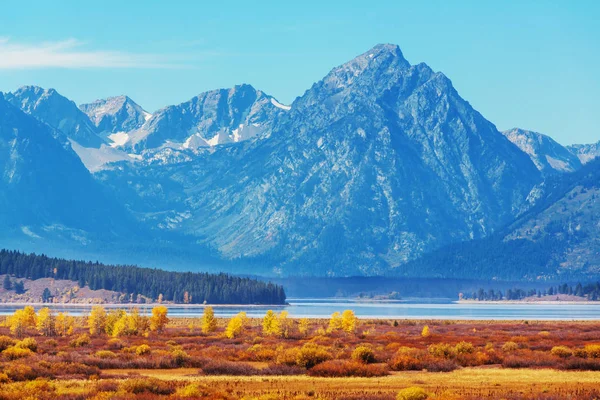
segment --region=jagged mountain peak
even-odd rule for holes
[[[581,168],[582,164],[576,155],[572,154],[569,150],[561,145],[545,134],[519,128],[514,128],[501,133],[506,137],[521,150],[529,156],[539,170],[544,173],[565,172],[571,172]]]
[[[228,88],[217,89],[204,92],[181,104],[166,107],[158,111],[141,127],[129,135],[125,146],[131,147],[135,151],[158,148],[166,146],[173,148],[198,148],[243,141],[259,135],[267,131],[281,113],[289,111],[289,107],[282,105],[272,97],[248,84],[243,84]]]
[[[88,104],[83,104],[78,107],[85,112],[98,129],[105,134],[121,132],[128,132],[141,127],[152,115],[147,112],[138,104],[126,95],[121,95],[97,100]]]
[[[98,148],[105,142],[97,134],[95,127],[87,116],[77,106],[74,102],[63,96],[54,89],[46,89],[36,86],[23,86],[14,92],[5,94],[4,97],[9,103],[19,108],[26,113],[47,124],[70,139],[85,147]]]
[[[567,149],[576,156],[578,157],[582,164],[586,164],[600,156],[600,141],[595,143],[589,144],[575,144],[567,146]]]
[[[15,99],[19,99],[21,101],[20,108],[25,112],[29,113],[45,101],[52,101],[66,104],[69,103],[74,104],[73,102],[59,93],[53,88],[46,89],[38,86],[31,85],[27,85],[19,88],[14,92],[6,94],[7,100],[15,105]]]
[[[341,65],[333,69],[322,81],[325,87],[331,90],[342,90],[356,83],[364,82],[365,80],[384,79],[388,75],[394,76],[399,71],[410,67],[410,63],[405,59],[398,45],[384,44],[379,44],[368,51]]]

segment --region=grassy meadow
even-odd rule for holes
[[[0,320],[0,399],[188,399],[402,399],[600,399],[600,322],[359,320],[350,310],[334,314],[331,319],[291,319],[284,313],[267,312],[263,319],[248,318],[242,313],[230,319],[215,318],[209,307],[202,318],[169,318],[166,307],[155,307],[150,317],[143,316],[136,309],[107,311],[98,305],[87,317],[76,317],[28,307]]]

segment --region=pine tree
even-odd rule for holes
[[[3,283],[3,288],[6,290],[11,290],[12,288],[12,283],[8,274],[6,274]]]
[[[16,295],[17,294],[24,294],[25,292],[24,284],[23,281],[17,281],[19,282],[15,282],[14,287]]]
[[[53,297],[49,289],[47,288],[45,288],[42,295],[42,302],[44,303],[49,302],[52,298]]]

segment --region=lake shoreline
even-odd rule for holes
[[[600,301],[585,301],[577,300],[573,301],[565,300],[554,300],[556,301],[548,300],[537,301],[527,300],[458,300],[453,303],[460,304],[495,304],[518,305],[520,304],[525,305],[600,305]]]

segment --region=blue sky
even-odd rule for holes
[[[563,144],[600,141],[598,118],[600,114],[600,2],[588,0],[457,1],[275,1],[248,2],[236,1],[96,1],[57,1],[4,2],[0,16],[0,91],[10,91],[28,83],[53,88],[79,103],[113,95],[127,94],[149,111],[168,105],[182,102],[203,91],[247,82],[288,104],[334,67],[382,42],[397,43],[410,63],[425,62],[448,76],[460,94],[501,130],[516,126],[548,134]]]

